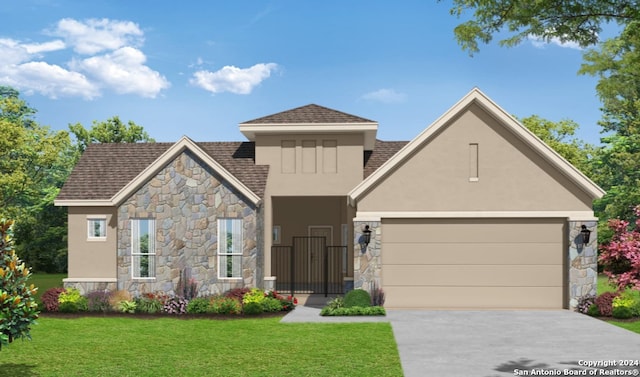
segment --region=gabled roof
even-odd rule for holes
[[[377,122],[314,104],[311,104],[241,123],[238,128],[249,141],[255,141],[256,135],[279,134],[326,134],[363,133],[365,150],[373,150],[378,126]]]
[[[254,145],[248,142],[214,142],[196,143],[186,137],[175,143],[119,143],[91,144],[85,151],[55,200],[55,204],[67,206],[80,205],[96,205],[111,206],[119,204],[174,158],[186,150],[191,151],[256,205],[264,193],[268,171],[268,166],[255,165]]]
[[[348,194],[350,201],[357,201],[394,171],[400,165],[414,154],[420,148],[438,135],[440,130],[448,125],[474,103],[482,108],[502,125],[525,143],[581,189],[593,198],[600,198],[605,194],[603,190],[525,127],[478,89],[474,88],[470,92],[415,138],[403,147],[392,157],[383,164],[374,172],[366,178]]]
[[[351,123],[377,123],[367,119],[342,112],[314,104],[303,106],[241,123],[242,124],[302,124],[329,124],[338,123],[342,124]]]

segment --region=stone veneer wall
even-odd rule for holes
[[[382,265],[381,254],[381,222],[377,221],[354,221],[354,271],[353,286],[356,290],[360,288],[365,290],[370,291],[374,282],[380,287],[381,269]],[[360,240],[363,235],[362,231],[366,225],[370,225],[368,229],[372,231],[371,235],[370,242],[364,253],[359,243]]]
[[[586,295],[596,295],[597,291],[597,250],[598,246],[597,239],[597,222],[593,221],[585,222],[569,221],[569,276],[568,280],[569,306],[572,311],[577,305],[579,298]],[[589,244],[581,245],[580,238],[581,225],[585,225],[591,232]]]
[[[245,202],[244,198],[215,172],[191,153],[187,151],[172,161],[119,207],[118,214],[117,288],[129,291],[135,296],[148,292],[161,292],[173,295],[183,269],[198,283],[198,295],[220,294],[232,288],[263,286],[262,230],[262,209]],[[218,279],[217,218],[234,218],[243,219],[243,238],[242,279]],[[133,279],[131,267],[131,222],[132,218],[155,218],[156,277],[152,279]]]

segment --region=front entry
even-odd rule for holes
[[[346,251],[346,247],[329,245],[332,231],[331,227],[315,227],[309,227],[309,233],[314,235],[293,237],[291,246],[272,246],[272,272],[276,279],[276,290],[298,294],[302,293],[309,294],[343,294],[343,255]]]

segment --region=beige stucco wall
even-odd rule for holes
[[[288,134],[283,135],[256,135],[256,165],[270,165],[268,181],[268,190],[270,195],[277,196],[285,195],[289,196],[302,195],[308,196],[321,195],[345,195],[363,180],[363,134]],[[282,147],[282,141],[292,142],[295,146],[292,154],[283,156]],[[334,157],[325,151],[326,144],[336,143],[336,152]],[[316,145],[308,149],[302,148],[305,143]],[[293,167],[293,172],[283,172]],[[283,168],[283,158],[285,167]]]
[[[117,223],[116,208],[112,207],[69,207],[68,212],[68,279],[85,278],[98,279],[102,278],[115,279],[117,275]],[[106,216],[107,228],[105,240],[88,240],[88,230],[87,219],[93,216]]]
[[[591,211],[592,198],[559,172],[539,155],[476,105],[471,105],[469,109],[441,130],[439,134],[423,145],[407,160],[358,201],[358,211],[582,211]],[[478,182],[470,182],[470,144],[478,144]]]

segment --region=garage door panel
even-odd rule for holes
[[[562,230],[562,221],[551,219],[547,220],[542,219],[535,223],[524,221],[520,219],[506,219],[487,222],[483,220],[455,220],[443,222],[437,219],[407,219],[400,222],[393,220],[385,221],[382,236],[385,242],[409,242],[418,240],[431,243],[448,242],[483,243],[487,242],[496,243],[521,243],[534,242],[539,243],[558,242],[557,233]]]
[[[563,282],[562,265],[461,265],[385,265],[382,271],[382,279],[385,289],[392,286],[454,286],[464,287],[471,286],[494,287],[562,287]]]
[[[562,243],[503,243],[493,244],[489,243],[481,244],[457,243],[385,243],[382,258],[382,263],[405,264],[492,264],[562,264]]]
[[[563,299],[561,290],[556,287],[445,287],[395,286],[393,287],[385,287],[386,297],[385,306],[389,308],[423,308],[446,309],[558,309]]]

